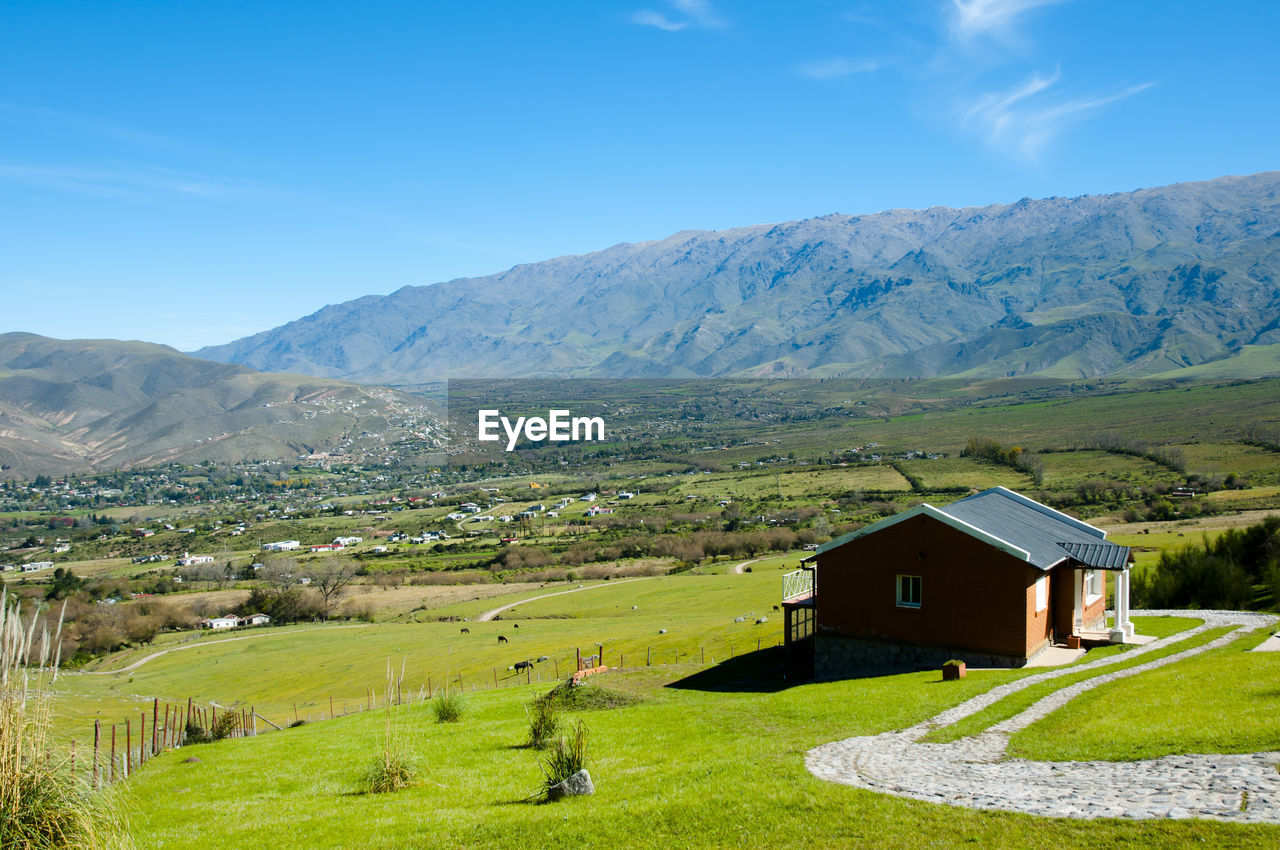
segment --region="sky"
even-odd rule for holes
[[[897,2],[662,0],[558,2],[256,3],[5,0],[0,18],[0,332],[25,331],[61,338],[142,339],[188,351],[269,329],[333,303],[673,234],[844,213],[1013,202],[1021,198],[1103,193],[1279,169],[1280,3],[1111,0],[904,0]]]

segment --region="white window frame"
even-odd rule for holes
[[[922,597],[923,581],[922,576],[910,574],[898,574],[896,578],[897,598],[897,607],[919,609],[922,605]],[[904,593],[904,588],[910,588],[912,579],[916,582],[915,600],[911,601],[907,598],[911,593]]]
[[[1105,595],[1105,575],[1104,571],[1098,570],[1088,570],[1085,574],[1086,604],[1092,604],[1096,602]],[[1102,592],[1095,592],[1094,587],[1095,583]]]
[[[1037,613],[1048,609],[1048,575],[1042,575],[1036,581],[1034,585],[1034,595],[1035,607],[1034,609]]]

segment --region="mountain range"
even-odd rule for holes
[[[424,399],[386,388],[371,388],[333,379],[298,375],[266,374],[241,366],[198,359],[157,344],[108,340],[57,340],[26,333],[0,334],[0,478],[81,472],[169,462],[280,460],[332,450],[358,454],[366,441],[385,451],[384,436],[393,440],[397,432],[418,437],[431,430],[431,413]]]
[[[961,209],[894,210],[863,216],[839,215],[711,232],[681,232],[667,238],[518,266],[496,275],[403,288],[389,295],[357,298],[247,338],[194,352],[199,357],[261,369],[402,386],[460,377],[966,376],[979,378],[1020,375],[1068,378],[1157,374],[1228,359],[1280,343],[1280,171],[1106,195],[1046,199]]]

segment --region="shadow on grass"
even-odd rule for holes
[[[773,693],[810,681],[811,677],[789,664],[790,655],[785,647],[771,647],[732,658],[667,685],[668,688],[715,692]]]

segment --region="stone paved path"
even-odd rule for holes
[[[1109,658],[1034,675],[995,688],[908,729],[832,742],[806,753],[806,768],[820,778],[866,789],[938,803],[1073,818],[1205,818],[1224,821],[1280,823],[1280,752],[1233,755],[1183,755],[1133,762],[1041,762],[1006,757],[1009,736],[1052,712],[1086,690],[1188,658],[1238,639],[1238,629],[1205,644],[1127,669],[1105,672],[1106,667],[1130,661],[1214,627],[1225,626],[1263,627],[1278,622],[1274,616],[1240,612],[1204,611],[1137,611],[1133,614],[1193,616],[1205,619],[1201,626]],[[944,744],[916,743],[922,735],[973,714],[1012,693],[1042,682],[1094,669],[1100,674],[1056,691],[1016,715],[975,736]]]

